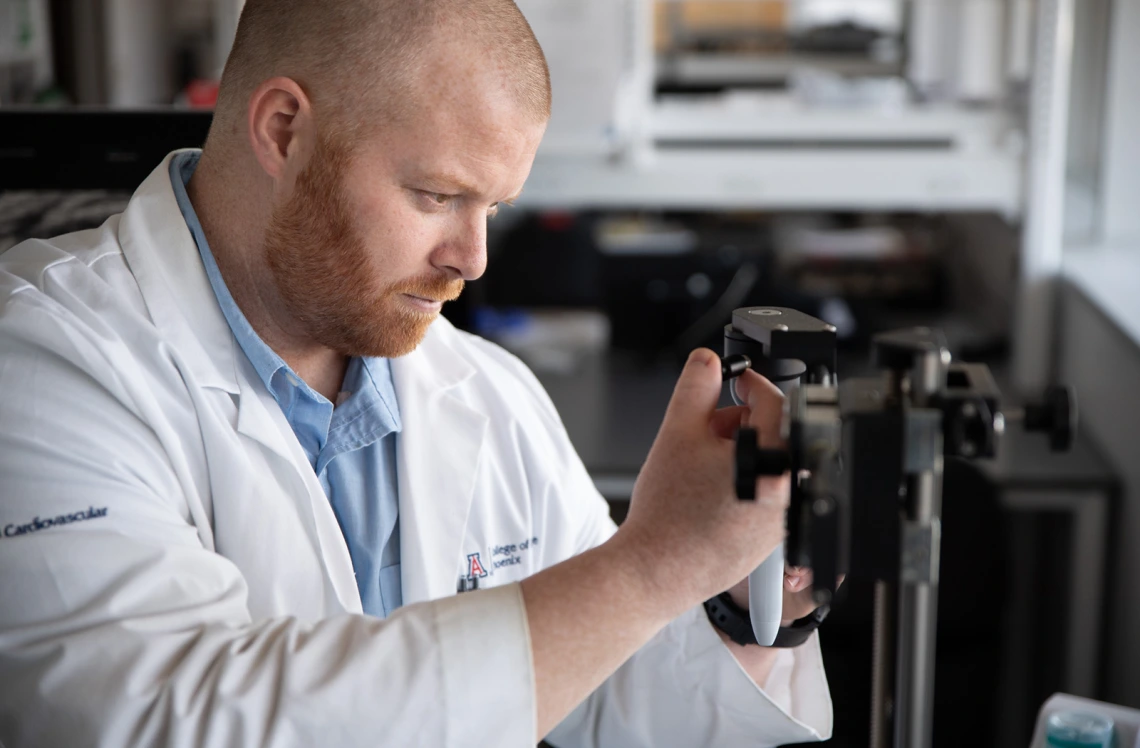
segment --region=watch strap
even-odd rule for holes
[[[829,605],[822,605],[808,615],[793,622],[788,626],[781,626],[771,647],[782,648],[793,648],[802,645],[820,626],[831,610]]]
[[[724,592],[704,602],[705,609],[710,621],[714,626],[727,634],[732,641],[740,645],[758,644],[753,630],[749,613],[734,603],[729,592]],[[775,648],[793,648],[802,645],[822,623],[830,611],[829,605],[823,605],[808,615],[793,622],[788,626],[780,627],[775,640],[771,646]]]
[[[748,612],[736,605],[727,591],[705,601],[704,606],[709,619],[715,627],[726,633],[732,641],[740,645],[757,644]]]

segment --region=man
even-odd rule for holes
[[[770,441],[778,435],[779,395],[754,373],[739,384],[750,407],[716,411],[720,370],[710,350],[692,354],[639,480],[628,519],[616,532],[544,393],[530,373],[507,353],[438,319],[439,307],[485,270],[485,220],[522,189],[549,114],[549,83],[541,50],[511,0],[248,0],[225,74],[214,125],[204,150],[173,153],[141,186],[125,212],[92,231],[17,246],[0,258],[0,741],[7,745],[526,745],[546,736],[556,745],[770,745],[829,736],[830,704],[816,640],[786,651],[734,644],[712,627],[699,603],[739,583],[782,539],[786,481],[764,481],[761,501],[746,505],[732,496],[730,432],[746,418]],[[790,574],[785,616],[805,615],[803,579]]]

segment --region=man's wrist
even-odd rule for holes
[[[623,525],[603,546],[613,555],[613,562],[622,574],[628,575],[633,585],[637,588],[638,599],[632,602],[670,621],[698,602],[701,597],[699,591],[687,591],[683,575],[671,571],[661,557],[642,536]]]

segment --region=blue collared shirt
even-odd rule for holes
[[[402,604],[396,451],[396,442],[401,426],[389,361],[381,358],[351,358],[336,406],[311,388],[258,336],[235,302],[222,277],[185,188],[198,163],[200,151],[188,151],[176,155],[169,166],[175,197],[200,253],[210,283],[233,335],[283,412],[328,497],[348,545],[364,612],[383,618]]]

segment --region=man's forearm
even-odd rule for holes
[[[649,567],[620,533],[608,542],[524,580],[521,585],[529,625],[535,674],[537,737],[541,739],[663,627],[695,602],[684,599],[684,590],[668,590],[645,576],[643,570]]]

